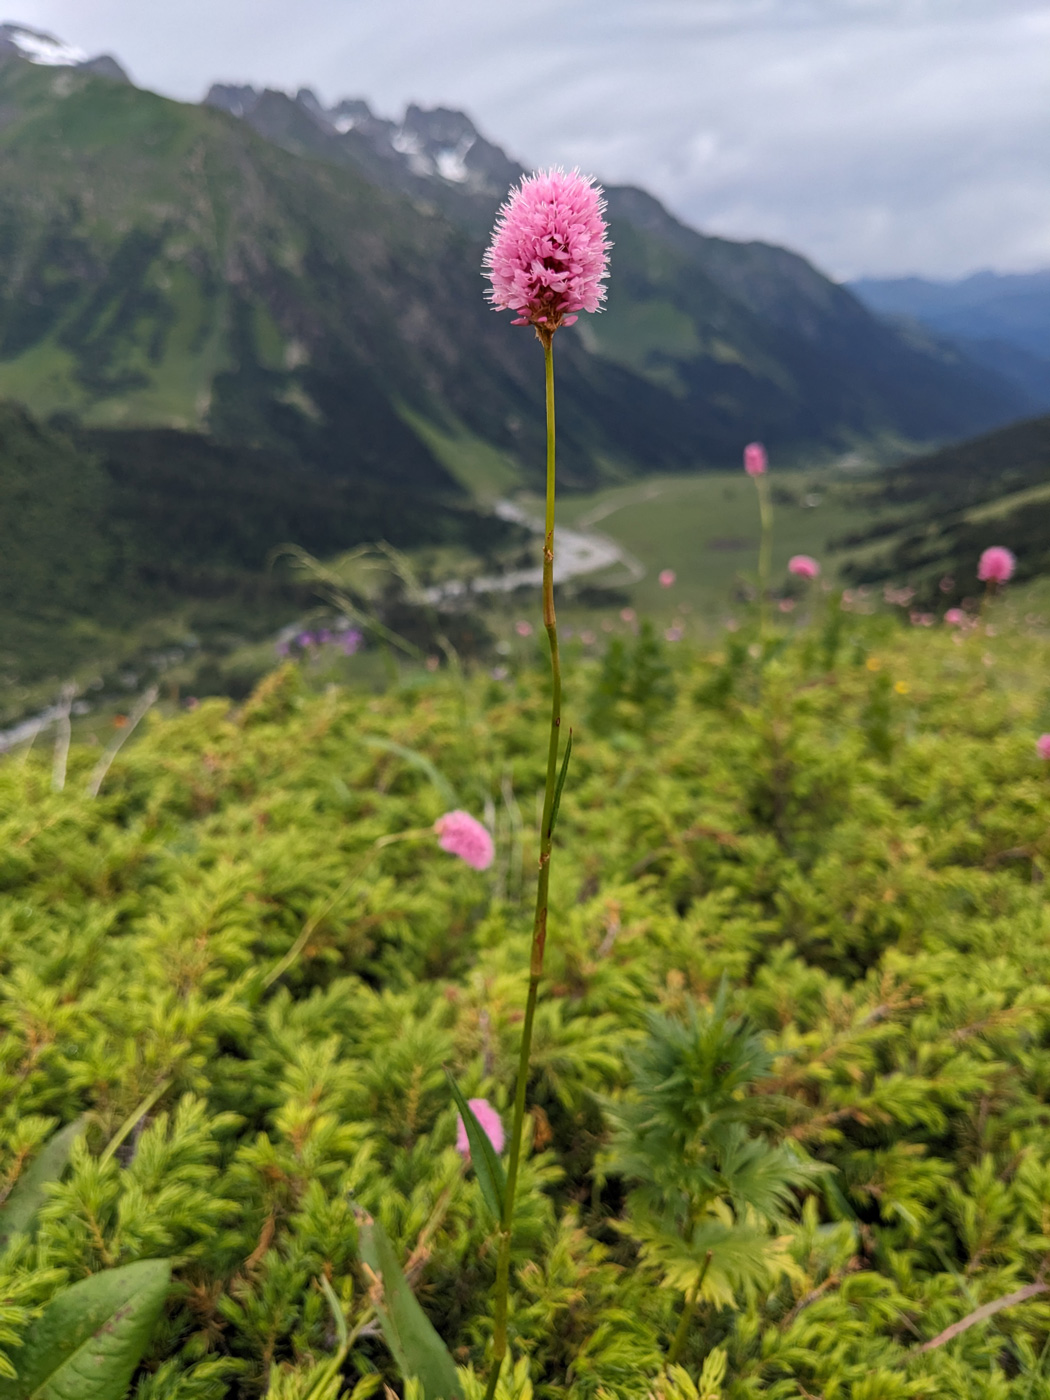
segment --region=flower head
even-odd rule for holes
[[[977,574],[979,579],[984,582],[1004,583],[1012,577],[1016,566],[1016,558],[1009,549],[999,546],[994,546],[984,550],[980,557]]]
[[[1044,733],[1037,738],[1036,746],[1037,752],[1039,757],[1045,760],[1050,760],[1050,733]]]
[[[590,177],[556,168],[522,178],[499,211],[491,242],[482,261],[491,286],[488,296],[495,310],[509,309],[520,313],[514,324],[533,324],[542,336],[552,334],[561,325],[572,325],[579,311],[597,312],[606,293],[602,281],[607,275],[609,242],[603,215],[605,204],[601,188]]]
[[[489,1104],[487,1100],[480,1098],[472,1098],[467,1101],[469,1106],[482,1129],[498,1155],[502,1150],[504,1145],[504,1131],[499,1112]],[[465,1124],[462,1116],[457,1116],[457,1128],[456,1149],[465,1159],[470,1160],[470,1147]]]
[[[961,626],[965,625],[967,618],[965,612],[958,607],[948,608],[944,615],[944,622],[950,626]]]
[[[768,460],[766,451],[762,443],[754,442],[747,445],[744,450],[744,467],[747,474],[754,477],[764,475],[768,469]]]
[[[805,579],[812,580],[818,578],[821,571],[819,563],[811,557],[806,555],[795,555],[788,562],[788,571],[792,574]]]
[[[454,810],[443,815],[435,822],[434,831],[438,835],[440,848],[459,857],[476,870],[485,870],[492,862],[494,855],[493,841],[487,829],[466,811]]]
[[[674,570],[668,568],[661,571],[658,577],[658,581],[661,587],[666,588],[672,587],[676,581],[676,574]]]

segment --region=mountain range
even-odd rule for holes
[[[411,108],[396,127],[353,100],[325,110],[314,96],[214,87],[204,106],[180,104],[77,66],[42,66],[10,52],[0,59],[0,392],[43,412],[72,412],[92,425],[162,426],[209,433],[219,440],[266,444],[321,471],[452,490],[465,444],[526,475],[540,459],[534,345],[484,304],[479,270],[483,239],[500,199],[522,168],[481,137],[463,114]],[[832,452],[881,433],[915,441],[959,435],[1014,418],[1031,407],[1015,389],[941,344],[884,324],[801,258],[780,248],[705,237],[679,223],[643,190],[613,187],[608,193],[614,252],[608,311],[560,342],[560,406],[566,480],[589,485],[609,475],[735,461],[741,442],[760,436],[781,453]]]
[[[62,567],[33,569],[32,605],[8,569],[4,587],[65,646],[78,617],[112,616],[115,591],[147,613],[160,599],[237,590],[263,568],[267,549],[289,538],[318,553],[381,537],[402,547],[424,542],[477,543],[479,503],[540,477],[543,459],[542,370],[533,337],[487,307],[479,268],[496,207],[523,169],[456,111],[409,107],[400,123],[379,118],[358,98],[326,107],[314,96],[217,85],[198,106],[137,89],[114,58],[87,58],[51,37],[12,24],[0,28],[0,397],[22,405],[0,418],[0,496],[17,512],[20,558],[40,562],[84,536]],[[916,324],[888,324],[794,253],[769,245],[707,237],[681,223],[643,189],[607,189],[613,253],[608,310],[558,337],[559,469],[564,486],[585,488],[647,472],[736,464],[744,441],[762,437],[780,462],[823,460],[861,443],[941,441],[1004,423],[1032,410],[1030,395]],[[58,481],[95,481],[89,508],[41,503],[39,490],[65,491]],[[60,470],[50,488],[33,474],[50,454]],[[22,675],[21,648],[11,645],[0,665]]]
[[[852,290],[874,313],[922,328],[928,333],[950,338],[972,359],[1009,378],[1043,408],[1050,408],[1050,270],[1024,274],[998,274],[987,270],[956,281],[936,281],[915,277],[896,279],[861,279],[850,284]]]

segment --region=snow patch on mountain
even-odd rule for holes
[[[89,61],[87,53],[48,34],[10,23],[0,24],[0,48],[17,51],[20,56],[35,64],[50,66],[78,66]]]

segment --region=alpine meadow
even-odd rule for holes
[[[1050,429],[1039,301],[1022,314],[1010,297],[1044,278],[856,279],[857,295],[785,248],[697,233],[646,191],[555,164],[528,170],[453,109],[410,106],[396,123],[364,102],[218,82],[197,105],[137,88],[117,61],[11,23],[0,33],[0,1400],[1050,1400]],[[997,327],[1027,340],[999,354]]]

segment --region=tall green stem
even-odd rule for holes
[[[561,719],[561,676],[553,586],[555,498],[555,433],[554,378],[551,334],[540,334],[545,353],[547,441],[546,500],[542,593],[543,620],[550,648],[552,684],[551,716],[546,775],[540,831],[539,865],[530,964],[530,975],[521,1042],[497,1264],[492,1368],[486,1390],[486,1400],[493,1400],[506,1351],[511,1241],[516,1190],[521,1152],[529,1062],[536,1005],[543,966],[547,927],[553,804],[557,777]]]
[[[761,527],[758,572],[760,626],[761,632],[765,634],[768,618],[772,547],[772,506],[770,497],[768,475],[762,474],[755,477],[759,503]]]
[[[712,1251],[708,1250],[696,1284],[693,1289],[687,1292],[681,1316],[667,1359],[668,1366],[676,1363],[681,1353],[694,1319],[701,1296],[701,1292],[712,1258]]]

